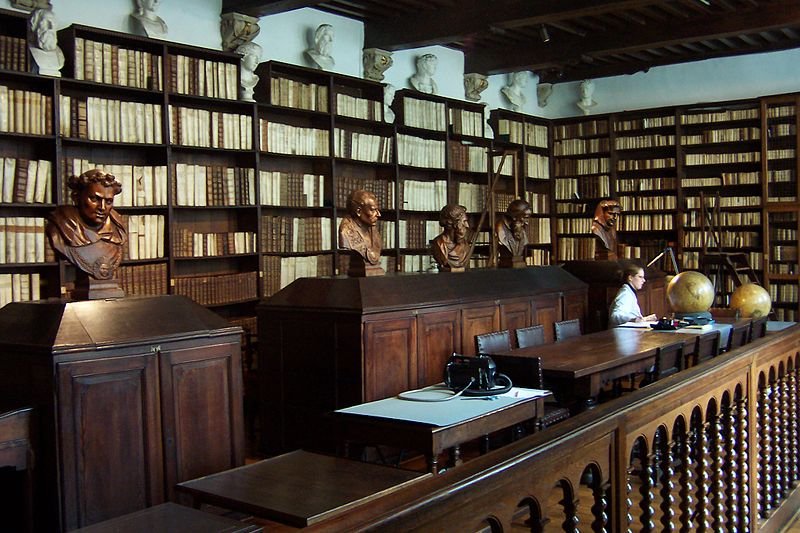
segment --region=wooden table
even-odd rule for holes
[[[484,437],[491,433],[531,420],[537,420],[543,413],[545,400],[550,394],[527,397],[533,390],[513,388],[509,395],[518,394],[513,400],[501,397],[496,400],[481,398],[460,397],[450,401],[425,403],[391,398],[332,412],[331,417],[339,441],[345,443],[380,444],[419,451],[425,454],[430,473],[438,474],[438,455],[450,449],[450,463],[454,466],[460,464],[460,444]],[[468,405],[478,411],[443,425],[393,417],[391,409],[392,402],[404,402],[411,407],[418,407],[436,416],[438,411],[453,411],[457,404]],[[377,413],[381,416],[370,416],[364,412]]]
[[[176,489],[191,496],[196,507],[206,503],[246,513],[296,527],[306,527],[323,520],[430,475],[422,473],[297,450],[286,454],[223,472],[180,483]]]
[[[204,512],[184,506],[172,503],[165,503],[79,529],[74,533],[138,533],[145,532],[156,533],[160,532],[181,533],[253,533],[263,531],[262,527],[237,521],[232,519]]]
[[[569,405],[576,411],[595,405],[603,386],[615,379],[646,371],[654,364],[656,351],[661,346],[682,340],[689,350],[695,341],[696,335],[674,332],[660,332],[642,329],[615,328],[567,339],[556,343],[496,352],[498,355],[521,356],[535,356],[541,358],[546,387],[553,390],[559,402]]]

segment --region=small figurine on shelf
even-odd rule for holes
[[[527,98],[524,92],[527,86],[529,75],[528,71],[519,71],[509,74],[509,80],[510,84],[502,88],[501,92],[511,104],[511,109],[517,112],[521,112],[527,100]]]
[[[521,268],[526,266],[525,259],[526,247],[528,243],[527,229],[531,213],[531,207],[525,200],[515,199],[509,205],[506,213],[501,216],[495,224],[495,234],[498,243],[499,259],[498,266],[502,268]]]
[[[78,176],[71,176],[67,182],[73,206],[59,206],[49,215],[46,233],[53,248],[78,268],[75,286],[72,297],[76,299],[99,299],[124,296],[116,275],[123,255],[123,246],[127,240],[127,233],[123,220],[113,208],[114,197],[122,191],[122,186],[114,176],[98,169],[91,169]]]
[[[448,204],[440,212],[439,223],[443,230],[441,234],[431,241],[432,254],[438,265],[440,271],[463,272],[469,263],[471,246],[467,236],[469,229],[466,207],[456,204]]]
[[[600,201],[596,207],[591,231],[600,241],[596,243],[595,254],[595,260],[617,260],[617,241],[616,226],[618,218],[620,214],[620,203],[615,200],[608,199]]]
[[[343,218],[338,230],[338,240],[339,248],[351,251],[348,276],[355,277],[375,276],[386,274],[380,264],[382,240],[377,228],[377,222],[381,215],[377,199],[373,193],[365,190],[355,190],[350,193],[347,200],[347,206],[348,214]]]
[[[438,86],[433,78],[438,64],[438,59],[436,55],[428,53],[417,57],[416,62],[416,73],[408,79],[414,89],[420,92],[428,94],[438,94]]]
[[[592,80],[583,80],[579,85],[581,99],[575,104],[583,111],[584,115],[588,115],[591,111],[591,109],[597,105],[597,102],[593,100],[593,96],[595,85]]]
[[[329,24],[320,24],[314,32],[314,40],[313,47],[307,50],[306,53],[317,68],[324,70],[329,70],[336,64],[331,54],[333,45],[334,33],[334,27]]]
[[[395,120],[395,114],[391,107],[395,97],[396,89],[392,84],[386,84],[384,87],[383,107],[384,113],[384,121],[388,123],[393,123]]]
[[[136,20],[147,37],[154,38],[163,38],[168,34],[168,29],[167,25],[163,19],[157,15],[156,11],[161,0],[136,0],[137,10],[130,15]]]
[[[262,52],[262,47],[256,43],[252,42],[247,42],[237,47],[236,52],[242,55],[241,64],[240,95],[240,99],[246,101],[254,101],[253,92],[259,80],[259,76],[255,74],[255,70],[259,64]]]
[[[376,48],[363,49],[363,62],[364,78],[379,82],[384,80],[384,72],[390,68],[393,64],[392,52]]]
[[[61,77],[60,69],[64,66],[65,56],[57,44],[56,23],[55,14],[51,8],[33,10],[29,23],[31,39],[29,49],[35,66],[35,70],[38,74],[55,77]]]

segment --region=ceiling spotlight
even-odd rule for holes
[[[546,43],[550,41],[550,36],[547,29],[545,25],[541,25],[539,31],[539,32],[542,42]]]

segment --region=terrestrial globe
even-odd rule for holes
[[[748,317],[755,318],[769,315],[771,308],[771,298],[767,290],[757,284],[751,283],[745,283],[735,289],[731,297],[730,308],[738,310],[740,317]]]
[[[669,283],[667,287],[667,299],[672,312],[686,314],[707,312],[713,303],[714,297],[714,287],[710,280],[703,274],[695,271],[685,271],[676,275]]]

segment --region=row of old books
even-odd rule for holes
[[[405,272],[430,273],[434,273],[438,272],[435,261],[431,255],[423,254],[418,255],[401,255],[398,259],[397,263],[400,271]]]
[[[553,134],[555,140],[594,135],[604,135],[608,134],[608,123],[606,119],[596,120],[581,122],[570,124],[557,125],[553,127]]]
[[[207,206],[230,206],[255,205],[256,200],[255,179],[255,170],[251,168],[229,167],[217,165],[198,165],[182,163],[178,163],[173,166],[174,182],[173,197],[176,206],[202,207]]]
[[[713,129],[704,131],[700,134],[683,135],[681,138],[682,145],[704,144],[746,141],[760,140],[760,129],[757,127],[743,127],[741,128]]]
[[[92,97],[83,97],[60,95],[61,112],[59,125],[61,136],[108,142],[159,144],[163,143],[161,106],[155,104],[123,101]]]
[[[442,132],[446,131],[445,103],[440,102],[436,102],[407,97],[403,97],[402,101],[403,123],[406,126]]]
[[[454,109],[449,109],[450,121],[452,128],[452,132],[457,135],[480,137],[484,137],[484,114],[480,112],[471,111],[463,109]]]
[[[681,124],[697,124],[719,122],[725,122],[741,120],[757,119],[759,116],[759,108],[751,108],[749,109],[733,109],[721,111],[717,111],[694,113],[685,114],[681,115]]]
[[[588,218],[558,218],[556,221],[556,230],[558,234],[567,233],[591,233],[592,220]]]
[[[0,85],[0,132],[36,135],[52,135],[52,97],[38,92],[19,89],[12,89],[4,85]]]
[[[761,211],[721,211],[716,218],[716,223],[725,226],[734,226],[751,225],[756,226],[761,224]],[[684,226],[697,227],[704,225],[701,211],[697,210],[690,210],[683,213]],[[773,238],[792,240],[797,240],[796,229],[789,230],[778,228],[771,226],[770,230],[773,234]]]
[[[619,226],[619,231],[659,231],[672,230],[674,227],[674,218],[672,214],[635,214],[627,213],[621,219]]]
[[[11,302],[32,301],[40,300],[40,273],[7,273],[5,274],[0,274],[0,308]]]
[[[293,207],[322,207],[324,203],[324,192],[325,176],[321,175],[276,171],[259,171],[260,201],[262,205]]]
[[[445,169],[445,141],[433,139],[426,139],[397,133],[398,156],[397,159],[398,164],[402,165],[426,168],[434,168]]]
[[[161,91],[163,87],[162,83],[163,75],[163,62],[161,56],[144,51],[126,48],[118,45],[90,40],[80,37],[76,37],[74,42],[75,46],[74,50],[75,78],[79,80],[86,80],[101,83]]]
[[[514,162],[515,154],[512,152],[505,155],[496,155],[492,157],[492,170],[493,174],[499,174],[502,176],[511,177],[514,173]]]
[[[428,249],[430,246],[430,241],[440,234],[442,230],[437,220],[413,219],[399,220],[399,248],[406,249]]]
[[[380,209],[395,209],[395,204],[394,200],[395,192],[395,182],[387,179],[376,179],[369,177],[343,176],[337,176],[336,198],[335,205],[341,208],[347,208],[347,199],[351,192],[358,190],[365,190],[375,194]]]
[[[45,219],[36,217],[0,217],[0,264],[42,263],[55,261],[54,253],[45,237]]]
[[[533,217],[529,219],[527,231],[528,240],[529,244],[547,244],[551,243],[551,227],[549,218]]]
[[[268,256],[263,256],[263,297],[269,297],[288,285],[296,279],[303,277],[313,277],[330,276],[334,274],[331,255],[311,255],[309,256],[294,256],[290,257]]]
[[[631,192],[651,191],[666,190],[674,190],[676,187],[676,178],[672,177],[639,177],[635,178],[625,178],[617,179],[616,184],[618,193]],[[698,178],[703,182],[710,179],[709,183],[717,182],[720,178]],[[689,185],[692,186],[702,186],[700,185]]]
[[[393,150],[392,151],[393,141],[391,137],[361,133],[354,131],[336,128],[334,132],[334,153],[336,157],[376,163],[382,163],[387,164],[392,162]]]
[[[424,181],[410,180],[408,179],[403,181],[400,192],[399,207],[404,210],[439,212],[447,203],[447,180]]]
[[[488,184],[460,182],[457,185],[457,202],[465,207],[468,212],[473,213],[480,213],[485,209],[487,198],[488,188]]]
[[[531,207],[533,213],[538,214],[546,214],[550,212],[549,200],[550,196],[546,193],[541,193],[530,191],[526,191],[525,195],[525,199]]]
[[[246,272],[214,275],[182,276],[172,278],[174,285],[173,294],[187,296],[199,304],[208,306],[221,305],[254,299],[258,298],[257,284],[258,272]]]
[[[237,150],[250,150],[253,146],[252,130],[253,122],[252,116],[235,113],[228,113],[188,107],[170,105],[168,109],[170,142],[178,145]]]
[[[609,152],[609,138],[570,138],[553,142],[553,156],[578,155],[605,152]]]
[[[302,218],[285,216],[262,216],[261,224],[262,240],[262,250],[266,252],[289,253],[297,253],[323,251],[331,250],[332,220],[326,217],[306,217]]]
[[[526,258],[526,264],[529,266],[533,266],[550,265],[550,256],[549,251],[542,249],[530,249]]]
[[[526,153],[526,176],[530,178],[546,180],[550,178],[549,157],[534,153]]]
[[[328,87],[312,83],[306,83],[283,77],[272,77],[270,80],[270,101],[272,105],[276,105],[315,111],[328,112]]]
[[[238,64],[203,59],[176,54],[169,54],[170,68],[169,90],[176,93],[224,99],[238,99],[239,77]]]
[[[725,232],[720,232],[718,236],[720,246],[728,248],[757,247],[761,246],[760,232],[754,231],[727,231]],[[685,230],[683,247],[703,247],[704,243],[708,246],[716,245],[717,241],[712,239],[710,235],[703,231],[691,231]]]
[[[770,284],[770,290],[773,301],[792,302],[798,302],[798,286],[795,284]]]
[[[585,174],[606,173],[610,171],[610,167],[608,158],[591,158],[589,159],[556,159],[555,164],[555,175],[560,176],[581,175]]]
[[[167,263],[163,262],[158,263],[138,264],[123,264],[118,271],[121,286],[127,296],[149,296],[167,294],[168,288]]]
[[[676,196],[671,195],[665,196],[620,196],[619,201],[622,211],[657,210],[676,210],[677,202]]]
[[[163,258],[165,254],[164,246],[165,224],[165,215],[149,215],[128,215],[122,217],[126,221],[128,232],[128,242],[126,248],[127,254],[125,258],[135,260]]]
[[[30,160],[22,158],[6,157],[0,157],[0,202],[5,203],[52,203],[52,163],[48,160]]]
[[[24,72],[28,72],[28,44],[25,38],[6,35],[0,35],[0,69]]]
[[[502,137],[508,136],[508,142],[542,148],[547,148],[549,139],[547,126],[538,124],[528,123],[524,123],[507,119],[499,119],[497,136]]]
[[[67,181],[70,176],[79,176],[90,169],[98,169],[113,175],[122,186],[122,191],[115,198],[114,203],[116,207],[144,207],[167,206],[167,166],[143,166],[124,164],[106,164],[78,158],[64,158],[64,198],[69,198],[69,192],[66,187]]]
[[[448,144],[450,149],[450,168],[454,170],[467,172],[486,173],[488,169],[488,152],[486,147],[480,146],[466,145],[459,142],[450,141]]]
[[[622,120],[615,122],[614,127],[615,131],[627,131],[652,128],[666,127],[675,125],[675,118],[672,114],[667,116],[653,117],[646,117],[634,119]]]
[[[617,136],[614,143],[615,148],[623,150],[628,149],[638,149],[660,147],[675,147],[675,135],[669,134],[654,134],[650,135],[630,136]]]
[[[383,102],[348,95],[339,92],[336,96],[336,112],[338,115],[366,120],[377,121],[383,120]]]
[[[761,207],[761,197],[753,195],[740,195],[738,196],[723,196],[719,198],[718,203],[719,207],[723,208],[738,207]],[[701,197],[697,196],[685,196],[686,209],[700,209],[702,206]],[[710,208],[714,206],[715,198],[711,195],[706,195],[705,200],[706,207]]]
[[[592,235],[591,237],[560,237],[558,241],[557,252],[557,258],[558,262],[576,260],[590,260],[594,258],[595,250],[595,239]]]
[[[330,140],[329,131],[320,129],[295,126],[261,119],[260,124],[261,151],[285,154],[326,157],[330,154],[329,144]]]
[[[213,257],[243,254],[251,254],[257,252],[255,232],[241,231],[203,233],[194,231],[191,227],[178,227],[174,233],[173,252],[176,257]]]

